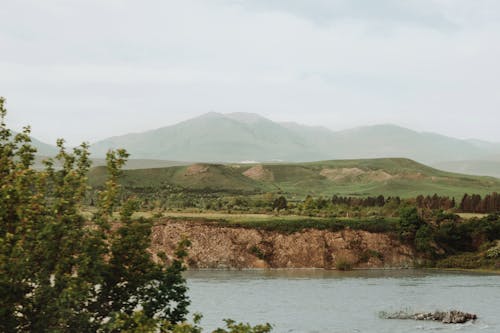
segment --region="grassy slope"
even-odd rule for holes
[[[128,170],[124,172],[123,184],[128,187],[158,187],[171,185],[193,190],[257,193],[281,190],[289,196],[300,198],[307,194],[318,195],[378,195],[410,197],[420,194],[437,194],[461,197],[465,192],[483,194],[500,190],[500,180],[495,178],[463,175],[437,170],[408,159],[392,158],[382,159],[346,160],[325,161],[295,164],[264,164],[264,170],[273,174],[273,180],[257,180],[246,177],[243,173],[255,165],[235,165],[203,164],[198,166],[201,171],[191,172],[188,166],[179,166],[167,168],[135,170]],[[101,184],[105,176],[105,169],[97,168],[90,173],[91,185]],[[334,173],[334,176],[325,176],[325,171]]]
[[[473,160],[455,161],[443,162],[435,164],[435,167],[453,172],[457,172],[478,175],[487,175],[500,178],[500,160],[496,159],[486,160]]]

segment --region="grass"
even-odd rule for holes
[[[177,166],[164,168],[133,170],[125,170],[121,182],[125,188],[137,193],[190,192],[205,193],[252,194],[281,191],[289,197],[302,198],[308,194],[316,196],[347,195],[366,196],[370,195],[399,196],[404,198],[437,193],[438,195],[453,196],[459,199],[465,193],[485,194],[500,190],[500,180],[493,177],[471,176],[441,171],[407,159],[397,158],[382,158],[380,159],[346,160],[325,161],[308,163],[265,164],[264,168],[273,175],[272,180],[254,180],[243,175],[252,165],[240,164],[202,164],[199,172],[190,172],[189,166]],[[89,177],[91,186],[99,186],[104,183],[106,175],[105,167],[97,167],[92,170]],[[334,170],[348,173],[336,178],[328,177],[321,173],[325,170]],[[377,176],[377,172],[391,175],[385,179]],[[348,174],[350,170],[360,171],[360,174]]]
[[[444,259],[440,260],[436,263],[436,268],[468,269],[487,269],[492,271],[500,269],[500,261],[497,259],[493,259],[485,258],[484,254],[477,252],[472,252],[470,253],[463,253],[455,255],[450,256]]]
[[[261,214],[239,214],[205,213],[196,214],[188,213],[166,213],[163,218],[185,221],[193,221],[225,227],[233,227],[282,232],[287,234],[301,231],[305,229],[312,229],[338,231],[346,229],[360,230],[383,233],[388,232],[393,232],[397,230],[397,219],[379,218],[354,219],[332,218],[309,217],[299,216],[277,216]]]
[[[464,219],[481,218],[485,217],[489,214],[475,213],[457,213],[460,217]]]

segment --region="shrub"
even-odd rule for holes
[[[399,213],[400,217],[399,228],[400,226],[400,239],[407,241],[413,241],[415,237],[417,230],[425,223],[420,217],[416,208],[414,207],[405,207],[400,209]]]
[[[262,260],[264,260],[266,256],[264,252],[256,245],[255,245],[251,247],[250,252],[258,258]]]
[[[352,270],[352,263],[349,261],[343,258],[341,258],[337,260],[335,264],[336,269],[342,271],[347,271]]]
[[[415,235],[415,248],[418,252],[428,254],[433,254],[434,252],[434,248],[432,247],[433,239],[433,233],[432,228],[428,225],[422,225],[417,231]]]
[[[500,245],[499,243],[496,247],[490,248],[490,249],[486,251],[485,257],[489,259],[496,259],[500,258]]]

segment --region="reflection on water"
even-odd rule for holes
[[[186,273],[192,301],[191,312],[202,312],[204,316],[202,323],[204,327],[211,329],[222,325],[222,318],[229,318],[254,324],[268,322],[275,325],[275,332],[379,332],[384,333],[425,332],[429,331],[444,332],[500,332],[500,275],[414,270],[377,270],[344,272],[320,270],[270,270],[220,271],[200,270]],[[381,319],[378,315],[381,311],[396,312],[402,310],[410,312],[445,310],[457,309],[478,314],[480,318],[477,322],[460,325],[445,325],[440,323],[391,320]]]

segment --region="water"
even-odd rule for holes
[[[354,332],[387,333],[436,332],[442,333],[453,332],[500,332],[500,275],[477,274],[411,270],[341,272],[317,270],[283,270],[261,271],[191,271],[187,273],[188,282],[192,304],[190,308],[191,312],[203,312],[202,326],[209,330],[223,326],[222,318],[229,318],[254,324],[268,322],[274,325],[274,332],[296,332],[347,333]],[[475,313],[480,317],[475,323],[447,325],[441,323],[406,320],[388,320],[379,318],[380,311],[396,312],[402,310],[407,310],[411,312],[445,310],[454,309]]]

